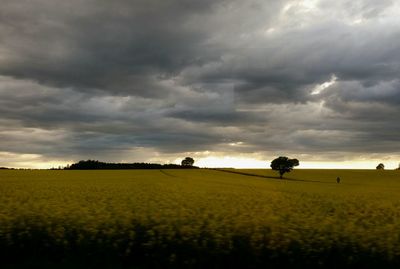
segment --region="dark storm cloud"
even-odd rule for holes
[[[200,16],[204,13],[212,11],[214,1],[202,1],[197,3],[193,1],[118,1],[118,3],[107,1],[73,1],[65,2],[43,1],[4,1],[0,12],[1,24],[2,47],[4,58],[0,70],[3,75],[33,79],[43,84],[65,87],[79,87],[81,91],[85,89],[98,89],[113,92],[128,92],[140,95],[163,95],[163,89],[154,88],[157,84],[153,83],[154,77],[167,76],[178,72],[186,65],[210,60],[215,55],[195,53],[203,46],[205,31],[186,22],[193,16]]]
[[[399,6],[393,1],[281,1],[188,1],[184,0],[150,1],[11,1],[5,0],[0,11],[0,152],[38,154],[46,158],[75,159],[83,156],[118,160],[118,152],[125,152],[121,158],[129,158],[129,152],[139,148],[167,154],[202,151],[260,153],[268,154],[285,151],[335,156],[363,153],[399,153],[398,124],[400,93],[399,73],[400,69],[400,47]]]
[[[257,102],[302,102],[310,100],[310,92],[314,85],[329,81],[333,74],[340,80],[357,80],[366,86],[397,78],[400,68],[400,58],[398,53],[400,46],[398,39],[400,35],[399,28],[392,25],[375,25],[355,26],[347,25],[342,22],[330,21],[321,23],[309,27],[297,29],[289,29],[257,40],[257,48],[252,48],[250,44],[240,50],[234,51],[233,55],[224,62],[208,68],[198,68],[192,71],[201,79],[212,79],[231,78],[237,81],[235,88],[237,97],[242,101],[250,103]]]

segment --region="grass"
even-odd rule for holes
[[[0,172],[0,256],[3,268],[202,268],[215,268],[238,267],[242,268],[277,267],[308,268],[312,267],[331,268],[399,268],[400,262],[400,171],[350,170],[296,170],[284,175],[286,179],[280,180],[276,172],[269,170],[233,170],[242,174],[211,170],[192,170],[51,171],[29,171],[5,170]],[[337,176],[341,177],[341,184],[336,183]]]

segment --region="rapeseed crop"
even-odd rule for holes
[[[398,171],[326,170],[295,170],[280,180],[272,170],[235,170],[252,176],[203,169],[190,170],[60,171],[0,171],[0,255],[5,266],[52,268],[61,265],[68,267],[99,267],[122,268],[129,267],[178,268],[219,268],[232,267],[251,268],[263,266],[282,267],[381,267],[395,267],[400,265],[400,179]],[[336,184],[336,176],[341,176],[342,183]]]

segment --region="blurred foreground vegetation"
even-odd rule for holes
[[[400,176],[398,171],[328,170],[295,170],[282,180],[272,170],[233,170],[243,174],[201,169],[188,170],[72,171],[67,170],[39,171],[0,170],[0,255],[2,268],[255,268],[270,266],[276,268],[290,267],[295,268],[400,268]],[[335,183],[339,175],[342,180],[340,184]]]

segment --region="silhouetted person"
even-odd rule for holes
[[[337,177],[336,181],[338,182],[336,183],[340,183],[341,180],[340,177]]]

